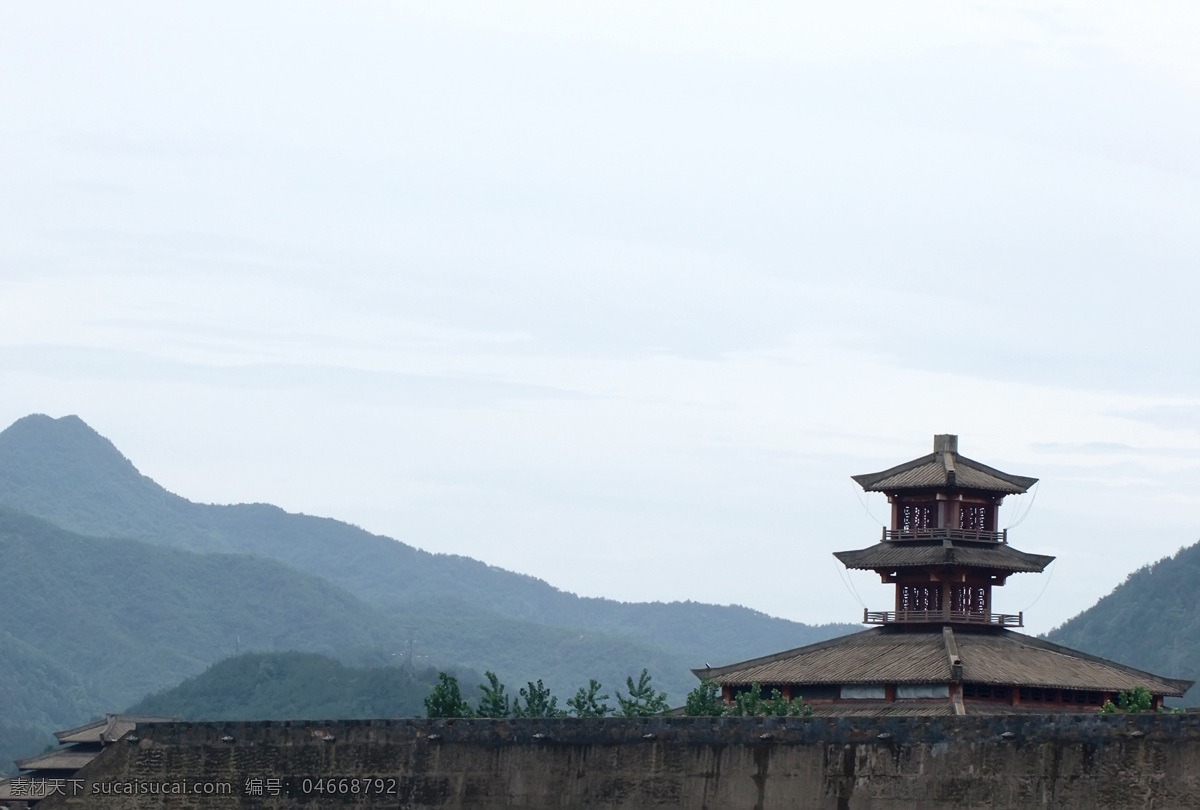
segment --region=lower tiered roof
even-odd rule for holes
[[[693,670],[693,674],[722,686],[738,687],[753,684],[831,685],[967,683],[1078,690],[1113,693],[1145,687],[1153,694],[1180,698],[1194,681],[1159,676],[1026,635],[995,627],[947,629],[936,625],[928,627],[881,627],[726,666]],[[961,674],[955,673],[954,660],[961,664]]]

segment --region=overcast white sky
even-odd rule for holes
[[[998,610],[1028,610],[1027,629],[1043,632],[1092,604],[1134,569],[1200,539],[1200,325],[1200,6],[1185,2],[533,3],[49,2],[0,4],[0,423],[34,412],[80,415],[162,485],[197,502],[261,502],[345,520],[433,551],[466,554],[589,596],[738,603],[804,622],[855,621],[863,609],[839,576],[830,552],[873,544],[879,531],[848,478],[929,453],[934,432],[958,432],[964,455],[1043,481],[1012,543],[1059,557],[1050,576],[1018,575],[997,597]],[[891,606],[874,575],[854,574],[854,588],[873,610]],[[887,513],[881,495],[862,499],[878,519]]]

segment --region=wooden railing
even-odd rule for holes
[[[864,609],[864,624],[916,623],[955,623],[989,625],[1005,627],[1023,627],[1023,612],[1016,614],[1001,614],[986,612],[960,611],[872,611]]]
[[[882,533],[882,540],[892,542],[897,541],[940,540],[945,539],[1007,543],[1006,530],[998,531],[991,531],[955,528],[935,528],[903,531],[885,528]]]

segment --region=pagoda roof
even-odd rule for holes
[[[89,763],[99,755],[100,749],[81,749],[72,747],[67,749],[57,749],[32,757],[14,760],[15,765],[22,770],[77,770]]]
[[[1009,474],[960,455],[957,451],[957,435],[937,435],[935,440],[933,453],[879,472],[851,476],[867,492],[896,492],[908,490],[957,488],[1007,494],[1023,494],[1037,482],[1036,478]]]
[[[54,733],[60,744],[85,743],[96,743],[107,744],[120,739],[123,735],[132,730],[140,722],[168,722],[177,721],[179,717],[173,717],[154,715],[110,714],[103,719],[94,721],[78,727]]]
[[[722,685],[776,684],[821,685],[948,683],[954,680],[946,636],[940,624],[926,628],[880,627],[727,666],[692,670],[697,677]],[[1110,692],[1130,691],[1141,685],[1154,694],[1180,698],[1194,681],[1162,677],[1026,635],[999,628],[954,629],[952,637],[962,669],[962,682]]]
[[[834,552],[834,556],[849,569],[873,570],[921,567],[954,566],[989,569],[1014,573],[1040,573],[1054,560],[1053,556],[1022,552],[1005,543],[943,539],[934,541],[883,541],[865,549]]]

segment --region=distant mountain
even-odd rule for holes
[[[351,668],[334,659],[314,653],[284,652],[244,654],[218,662],[198,675],[170,689],[147,697],[129,709],[129,713],[179,717],[185,721],[366,719],[424,716],[424,700],[438,680],[435,669]],[[462,677],[462,692],[473,705],[478,699],[474,683],[483,679],[473,672]]]
[[[93,700],[83,678],[36,646],[0,629],[0,773],[14,773],[13,759],[37,753],[55,741],[51,734],[54,730],[77,725],[79,720],[90,718],[95,712]],[[0,590],[0,612],[9,609],[7,594]]]
[[[126,706],[150,693],[176,684],[237,651],[306,651],[326,653],[361,665],[390,666],[405,662],[411,627],[422,627],[422,663],[496,670],[512,680],[542,677],[561,691],[574,688],[593,676],[614,683],[635,666],[648,666],[674,691],[692,686],[683,660],[638,640],[516,621],[490,614],[470,605],[440,599],[394,608],[369,604],[331,583],[273,560],[245,555],[203,554],[121,539],[84,537],[6,507],[0,507],[0,559],[9,573],[0,600],[0,720],[45,731],[78,724],[82,719]]]
[[[173,685],[238,650],[298,650],[334,652],[351,647],[399,646],[401,635],[391,616],[318,577],[301,573],[277,561],[242,555],[204,555],[127,540],[82,537],[22,513],[0,506],[0,556],[7,574],[1,596],[0,632],[5,643],[0,674],[6,719],[70,727],[90,715],[119,709],[151,692]]]
[[[1124,582],[1093,606],[1047,634],[1050,640],[1086,652],[1115,660],[1140,669],[1172,677],[1200,680],[1200,569],[1200,547],[1198,543],[1131,573]],[[1200,687],[1193,687],[1181,702],[1184,706],[1200,705]]]
[[[0,434],[0,502],[84,534],[133,538],[204,553],[225,552],[266,556],[322,578],[378,606],[392,611],[430,613],[419,605],[442,605],[448,612],[435,617],[440,631],[471,632],[472,617],[492,617],[581,631],[584,638],[596,634],[625,637],[668,656],[680,668],[675,675],[665,674],[674,695],[691,677],[685,669],[710,661],[735,661],[832,637],[859,629],[853,625],[810,626],[771,617],[751,609],[690,603],[642,604],[576,597],[534,578],[493,567],[465,557],[433,554],[331,519],[292,514],[268,505],[217,506],[196,504],[170,493],[142,474],[111,444],[74,415],[58,419],[36,414],[19,420]],[[497,648],[488,620],[482,622],[488,636],[473,638],[478,644]],[[437,636],[424,624],[417,631],[426,643],[435,643]],[[629,666],[636,671],[642,664],[630,660]]]

